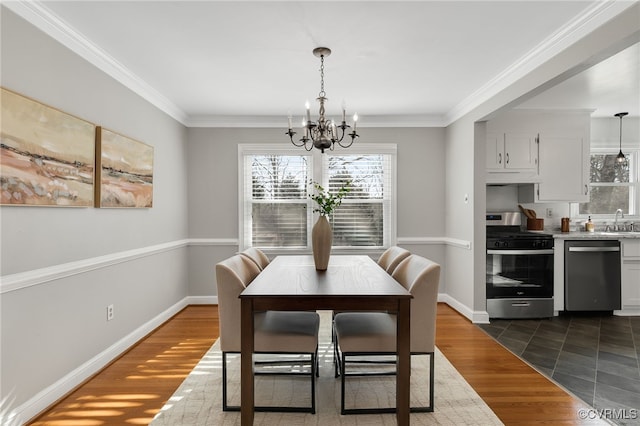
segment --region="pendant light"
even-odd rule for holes
[[[618,154],[616,157],[616,161],[619,163],[623,163],[627,160],[621,149],[622,139],[622,120],[624,116],[628,115],[628,112],[621,112],[614,115],[615,116],[620,118],[620,146],[619,144],[620,149]]]

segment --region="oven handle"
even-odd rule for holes
[[[507,249],[505,250],[487,250],[487,254],[492,254],[515,255],[543,255],[554,254],[554,249],[525,250],[513,250]]]

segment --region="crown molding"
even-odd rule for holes
[[[282,117],[266,116],[189,116],[169,99],[148,84],[103,50],[67,24],[47,8],[43,0],[12,0],[2,2],[8,8],[149,102],[156,107],[187,127],[282,127]],[[596,2],[562,28],[553,34],[521,58],[454,107],[444,115],[376,116],[368,116],[359,126],[364,127],[445,127],[462,117],[523,77],[563,50],[637,2],[626,0],[609,0]]]
[[[43,1],[12,0],[10,1],[3,1],[3,5],[57,41],[149,102],[179,122],[185,124],[187,120],[187,114],[166,97],[155,89],[102,49],[66,23],[49,10]]]
[[[473,93],[449,111],[445,117],[446,126],[459,119],[474,109],[531,72],[541,65],[605,23],[634,5],[638,1],[620,0],[607,0],[596,2],[562,28],[552,34],[522,57]]]
[[[188,127],[217,128],[280,128],[285,129],[286,125],[286,117],[282,116],[249,116],[195,115],[189,117],[184,124]],[[445,124],[444,116],[436,115],[366,115],[364,116],[360,114],[360,120],[358,123],[358,128],[407,127],[443,127]]]

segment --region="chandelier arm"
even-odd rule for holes
[[[335,138],[333,141],[339,143],[344,139],[345,131],[345,126],[343,125],[339,126],[336,126],[336,133]],[[338,131],[337,129],[341,129],[341,133],[339,139],[338,136]]]
[[[339,140],[337,143],[343,148],[348,148],[354,143],[355,139],[355,138],[360,137],[355,132],[349,133],[350,138],[351,136],[351,141],[347,144],[346,145],[342,144]]]

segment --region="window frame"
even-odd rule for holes
[[[307,156],[309,170],[308,175],[314,181],[328,188],[328,176],[323,176],[325,165],[331,155],[389,155],[389,183],[391,187],[391,193],[385,211],[385,221],[383,229],[383,246],[356,246],[334,247],[332,251],[338,253],[347,253],[375,251],[388,248],[396,243],[397,223],[397,145],[392,143],[368,144],[355,144],[348,149],[338,148],[333,151],[327,151],[323,154],[318,150],[306,151],[300,148],[292,147],[281,144],[263,144],[243,143],[238,145],[238,202],[239,250],[242,251],[251,246],[251,232],[250,227],[245,218],[246,214],[251,211],[251,203],[245,199],[245,189],[247,174],[245,167],[246,156],[255,155],[282,155]],[[319,214],[312,211],[314,207],[313,200],[307,198],[307,247],[259,247],[267,253],[311,253],[311,232]]]
[[[630,194],[629,206],[634,208],[634,214],[625,215],[625,220],[640,220],[640,149],[624,149],[625,155],[631,163],[629,171],[629,183],[596,183],[595,185],[591,182],[588,183],[590,195],[594,186],[628,186],[633,189]],[[613,219],[615,215],[615,211],[605,214],[580,214],[579,209],[579,203],[570,203],[570,214],[572,218],[580,220],[586,220],[589,216],[594,220],[600,220],[604,221]],[[617,155],[619,151],[619,147],[592,147],[589,155],[595,154],[600,155],[606,154],[611,155]]]

